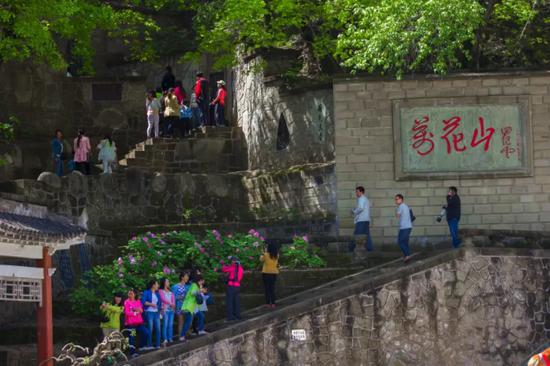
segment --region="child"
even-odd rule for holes
[[[120,331],[120,317],[123,311],[122,304],[122,296],[119,292],[114,295],[113,303],[109,304],[105,302],[102,303],[100,307],[101,312],[107,316],[108,320],[107,322],[103,322],[99,325],[102,329],[104,337],[109,336],[112,332],[116,331]]]
[[[198,321],[198,335],[204,335],[208,333],[204,330],[205,326],[205,314],[208,310],[207,305],[212,304],[212,300],[211,296],[208,291],[206,284],[204,283],[204,279],[201,279],[198,283],[203,300],[201,304],[198,305],[198,310],[196,314]]]
[[[100,151],[98,157],[99,160],[102,161],[103,169],[103,174],[108,174],[112,173],[112,166],[116,159],[116,146],[110,135],[106,134],[104,138],[97,147]]]
[[[147,119],[148,125],[146,133],[148,138],[154,137],[157,138],[159,137],[159,115],[161,108],[159,100],[155,96],[155,91],[150,91],[146,97],[146,101]]]

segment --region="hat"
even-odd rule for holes
[[[225,81],[221,80],[220,80],[216,82],[218,83],[217,84],[224,86],[226,85]]]

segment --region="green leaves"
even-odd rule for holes
[[[128,43],[130,50],[135,58],[142,60],[150,60],[153,56],[149,41],[151,33],[158,29],[154,22],[147,16],[132,10],[116,10],[106,3],[98,0],[0,0],[0,61],[7,61],[11,60],[20,61],[31,59],[35,62],[45,63],[56,69],[64,69],[69,62],[64,54],[65,47],[61,40],[71,42],[74,46],[71,51],[73,59],[78,60],[82,65],[82,72],[88,74],[94,73],[91,63],[94,52],[92,45],[92,35],[97,30],[104,30]]]
[[[347,0],[335,0],[335,6],[345,9],[337,16],[342,30],[338,37],[335,55],[345,67],[353,72],[362,71],[388,73],[400,76],[405,73],[423,69],[437,73],[444,73],[453,67],[461,66],[456,52],[461,51],[465,56],[469,56],[469,52],[463,45],[475,38],[475,31],[481,24],[484,10],[476,0],[383,0],[378,2]]]

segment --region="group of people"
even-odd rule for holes
[[[205,326],[206,314],[209,305],[213,304],[213,300],[199,268],[180,273],[178,283],[171,285],[167,278],[150,280],[141,295],[133,289],[127,290],[127,299],[122,301],[122,293],[115,293],[112,303],[103,302],[99,308],[104,318],[100,325],[104,336],[108,336],[112,332],[121,330],[121,317],[124,317],[124,328],[129,330],[130,353],[136,356],[138,350],[146,351],[159,348],[175,341],[186,341],[189,332],[193,329],[193,333],[200,336],[206,334]],[[223,265],[221,271],[225,275],[226,285],[226,321],[231,322],[241,320],[240,293],[241,282],[244,274],[244,270],[238,258],[233,256],[230,264]],[[279,254],[278,247],[270,242],[260,259],[263,263],[262,273],[266,299],[266,307],[275,308],[275,289],[276,277],[279,272],[278,265]],[[139,349],[136,344],[136,334],[139,338]],[[174,326],[178,327],[174,335]]]
[[[146,96],[147,132],[147,137],[175,137],[175,132],[179,131],[180,138],[190,135],[193,130],[209,125],[225,126],[225,115],[226,83],[222,80],[217,81],[217,92],[215,98],[209,99],[209,82],[202,72],[197,72],[195,83],[189,98],[180,80],[176,80],[171,67],[167,66],[161,83],[161,87],[148,92]],[[210,117],[213,111],[213,118]]]
[[[61,177],[64,173],[64,163],[67,162],[69,171],[76,170],[86,175],[90,175],[90,168],[92,153],[91,143],[89,138],[85,133],[84,129],[79,129],[76,137],[73,142],[73,148],[71,152],[66,151],[63,138],[63,134],[61,130],[57,129],[54,137],[50,143],[54,168],[54,172]],[[98,160],[102,162],[103,169],[103,173],[107,174],[112,173],[112,169],[117,158],[116,149],[116,145],[109,134],[105,134],[104,137],[97,146],[98,152]]]
[[[413,221],[416,219],[411,208],[404,202],[404,196],[401,194],[396,194],[394,198],[397,209],[395,214],[399,224],[397,242],[403,254],[403,261],[408,262],[411,258],[411,254],[409,244],[409,240],[413,227]],[[355,226],[354,231],[354,236],[362,235],[366,236],[365,246],[367,251],[372,251],[374,246],[370,232],[370,206],[369,201],[365,194],[365,190],[363,186],[358,186],[355,190],[357,201],[356,207],[352,211]],[[446,198],[446,203],[437,218],[438,223],[445,215],[447,221],[452,241],[453,248],[458,248],[461,243],[458,234],[458,229],[461,213],[461,203],[456,186],[450,186]],[[355,240],[350,243],[350,251],[354,251],[356,245]]]

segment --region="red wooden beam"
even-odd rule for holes
[[[48,247],[43,247],[43,259],[37,261],[38,266],[43,268],[44,277],[42,285],[42,306],[38,306],[37,313],[37,364],[43,366],[54,366],[53,360],[40,364],[45,360],[53,357],[53,323],[52,288],[51,278],[49,274],[49,270],[52,264],[52,259],[48,252]]]

